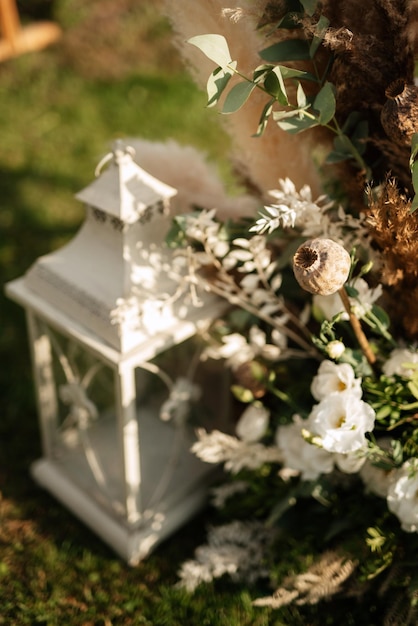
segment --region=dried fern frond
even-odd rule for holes
[[[396,597],[395,601],[390,604],[388,609],[385,614],[383,621],[383,626],[398,626],[402,624],[402,626],[416,625],[417,612],[414,606],[412,606],[409,597],[405,594],[401,593]]]
[[[298,605],[311,604],[317,604],[320,600],[329,598],[342,590],[343,583],[352,575],[357,566],[357,562],[333,551],[327,551],[304,573],[286,578],[281,586],[271,596],[257,599],[252,603],[256,606],[268,606],[272,608],[278,608],[293,602]]]

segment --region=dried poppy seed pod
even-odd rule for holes
[[[350,269],[351,261],[349,253],[340,245],[329,239],[316,238],[307,241],[298,248],[293,258],[293,268],[296,279],[301,287],[312,294],[326,295],[330,295],[341,289],[345,283],[348,277]]]
[[[387,99],[381,111],[381,123],[388,137],[393,141],[402,145],[410,145],[413,134],[418,131],[418,86],[412,84],[408,84],[402,79],[397,79],[388,86],[385,92]]]

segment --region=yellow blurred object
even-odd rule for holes
[[[61,30],[58,25],[52,22],[37,22],[36,24],[21,26],[20,20],[15,0],[0,0],[0,30],[1,34],[0,43],[0,61],[28,52],[41,49],[53,43],[59,39],[61,35]]]

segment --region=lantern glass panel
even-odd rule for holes
[[[143,511],[151,512],[163,499],[168,506],[171,501],[178,501],[200,481],[212,468],[198,460],[190,450],[196,438],[195,433],[196,427],[225,429],[227,417],[225,398],[227,393],[225,372],[218,362],[202,359],[204,343],[197,335],[160,354],[150,361],[137,367],[135,371],[137,413],[139,418],[139,434],[141,449],[142,501]]]
[[[124,514],[124,493],[122,463],[115,462],[115,454],[118,455],[118,438],[115,399],[115,371],[75,341],[57,332],[43,323],[43,331],[49,340],[51,354],[52,378],[54,382],[57,411],[57,419],[52,437],[51,452],[52,458],[71,479],[97,500],[119,513]]]

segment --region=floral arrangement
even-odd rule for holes
[[[168,239],[188,268],[188,280],[197,302],[200,288],[209,290],[231,302],[230,314],[215,324],[206,348],[207,356],[224,359],[231,372],[237,417],[234,433],[200,430],[192,451],[205,462],[223,465],[228,478],[212,492],[222,523],[209,531],[208,540],[180,570],[181,584],[189,590],[224,575],[252,584],[263,579],[275,590],[254,600],[257,605],[277,608],[310,606],[329,598],[366,603],[377,624],[416,624],[418,593],[416,566],[418,543],[418,218],[417,214],[418,90],[414,83],[415,38],[414,4],[398,0],[378,0],[365,8],[356,1],[287,0],[251,3],[251,8],[223,9],[223,18],[234,24],[250,19],[270,42],[260,53],[261,63],[250,72],[242,70],[223,34],[195,34],[186,44],[216,65],[207,80],[208,105],[221,107],[222,112],[232,116],[254,100],[260,116],[254,134],[261,138],[271,125],[309,151],[321,178],[322,191],[315,197],[310,184],[298,187],[285,175],[269,193],[258,216],[218,219],[216,208],[206,207],[177,217]],[[277,159],[285,162],[287,157],[278,151]]]

